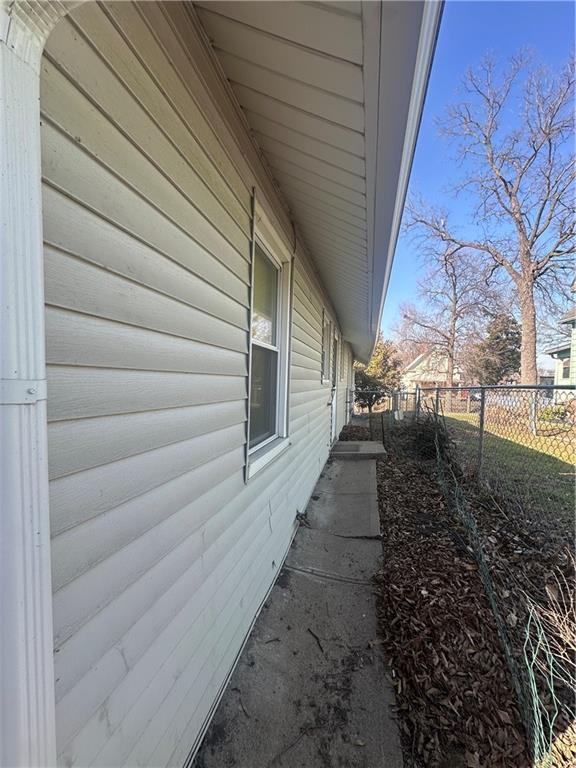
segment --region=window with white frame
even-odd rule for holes
[[[337,334],[334,328],[332,328],[332,332],[331,367],[331,384],[334,389],[337,383],[337,369],[338,347],[339,347]]]
[[[250,398],[249,429],[249,452],[253,453],[287,435],[287,383],[289,299],[289,264],[279,262],[257,242],[254,251],[251,321]]]
[[[330,367],[332,338],[332,325],[326,312],[323,309],[322,324],[322,339],[321,362],[321,379],[322,383],[328,383],[330,380]]]

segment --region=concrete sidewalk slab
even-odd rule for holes
[[[386,455],[386,451],[381,443],[374,441],[345,441],[337,441],[333,446],[331,452],[332,457],[340,459],[357,460],[381,458]]]
[[[379,516],[376,489],[376,476],[375,465],[373,461],[366,462],[358,472],[343,462],[330,459],[325,467],[307,507],[306,512],[307,520],[312,529],[319,529],[342,536],[380,536]]]
[[[361,540],[336,536],[333,533],[302,527],[294,541],[286,561],[286,566],[319,575],[331,576],[340,579],[348,579],[374,588],[371,580],[375,572],[382,549],[380,540]]]
[[[380,565],[381,542],[368,538],[348,538],[354,527],[345,517],[365,501],[367,506],[356,518],[361,530],[372,530],[378,524],[374,462],[354,463],[334,460],[324,470],[307,511],[308,527],[300,527],[286,562],[247,643],[194,764],[194,768],[343,768],[402,768],[398,731],[391,711],[394,701],[377,638],[376,603],[371,578]],[[352,494],[336,493],[336,487],[354,487]]]
[[[306,511],[308,524],[313,528],[320,528],[332,533],[342,536],[380,536],[377,499],[371,494],[363,493],[335,494],[329,491],[325,491],[320,493],[316,493],[309,503]],[[336,495],[339,503],[334,504]]]
[[[348,466],[347,463],[331,458],[325,466],[318,480],[311,498],[323,493],[330,493],[336,497],[348,494],[368,494],[377,500],[376,483],[376,466],[374,461],[367,461],[357,465]]]

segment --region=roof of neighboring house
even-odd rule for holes
[[[372,354],[391,268],[442,9],[442,2],[391,2],[195,2],[194,6],[245,118],[289,209],[297,231],[310,252],[336,312],[345,340],[351,342],[356,358],[365,362]]]
[[[560,342],[552,346],[545,349],[544,352],[547,354],[553,354],[567,350],[570,351],[571,347],[571,342],[569,338],[566,341]]]
[[[446,353],[436,349],[430,349],[420,354],[411,362],[403,368],[402,373],[403,374],[416,370],[425,363],[427,359],[436,358],[426,368],[427,371],[434,371],[438,372],[447,359],[447,355]],[[461,367],[455,364],[454,369],[454,373],[461,373]]]
[[[561,316],[560,321],[561,324],[568,323],[576,320],[576,306]]]
[[[418,367],[418,365],[424,361],[428,357],[431,355],[431,351],[429,350],[419,354],[413,361],[404,367],[402,373],[405,373]]]

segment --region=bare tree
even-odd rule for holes
[[[485,59],[478,71],[468,71],[464,82],[465,100],[451,107],[442,126],[444,134],[457,142],[464,176],[455,187],[456,193],[470,192],[475,202],[473,220],[466,234],[460,234],[449,222],[447,213],[414,201],[410,206],[409,226],[416,227],[425,239],[444,243],[455,252],[460,248],[475,252],[497,268],[504,269],[513,284],[522,326],[521,379],[524,384],[537,381],[537,308],[539,304],[558,306],[558,299],[568,294],[575,243],[574,185],[576,178],[574,160],[574,65],[572,61],[556,75],[531,67],[527,54],[514,57],[506,72],[499,79],[493,59]],[[516,117],[514,128],[505,126],[512,114]]]
[[[449,246],[445,251],[438,253],[430,252],[428,259],[430,267],[425,277],[419,284],[419,306],[405,305],[401,307],[402,319],[395,332],[401,342],[425,346],[446,357],[447,362],[446,381],[448,387],[453,386],[455,366],[459,363],[459,355],[465,345],[480,338],[480,327],[490,314],[497,312],[500,306],[500,286],[491,277],[491,269],[485,265],[478,265],[478,260],[474,255]]]

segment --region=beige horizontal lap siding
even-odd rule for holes
[[[330,438],[330,387],[320,382],[323,311],[335,318],[300,244],[295,259],[289,407],[290,447],[269,466],[244,484],[251,189],[260,172],[236,142],[244,129],[241,122],[229,129],[191,58],[182,38],[183,7],[88,3],[59,24],[48,41],[42,67],[42,129],[51,528],[58,758],[62,766],[182,765],[197,738],[290,543],[296,512],[303,511],[328,454]],[[277,200],[268,201],[281,223],[286,217]]]

